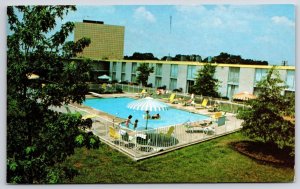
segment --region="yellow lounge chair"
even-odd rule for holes
[[[144,89],[139,93],[138,94],[140,98],[142,98],[146,97],[147,92],[146,89]]]
[[[195,108],[198,109],[202,109],[207,107],[208,99],[204,98],[206,99],[203,99],[202,104],[195,104]]]
[[[222,112],[216,112],[215,114],[211,116],[213,119],[217,119],[222,116]]]
[[[170,103],[174,103],[175,102],[175,98],[176,94],[174,93],[173,92],[170,96],[169,101]]]
[[[172,133],[173,134],[175,127],[173,126],[171,126],[168,131],[166,135],[166,136],[171,137]]]
[[[114,139],[120,139],[121,137],[121,135],[116,131],[117,130],[112,127],[109,127],[109,136]]]

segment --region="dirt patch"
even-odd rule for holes
[[[74,164],[74,167],[78,168],[82,167],[82,164],[78,162]]]
[[[275,146],[272,146],[272,145],[259,142],[249,141],[240,141],[238,142],[232,142],[231,145],[234,149],[243,154],[251,158],[262,162],[269,163],[276,165],[278,165],[292,167],[294,166],[294,158],[291,157],[288,150],[280,149]]]

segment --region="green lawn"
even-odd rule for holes
[[[231,142],[243,140],[243,136],[239,133],[235,133],[230,135],[191,146],[155,157],[137,162],[133,161],[126,156],[104,144],[97,150],[77,149],[75,153],[72,157],[68,158],[65,164],[71,167],[76,167],[80,174],[70,182],[65,180],[65,183],[181,183],[179,182],[187,183],[194,182],[198,183],[217,182],[292,182],[294,175],[294,169],[287,167],[282,167],[255,161],[235,151],[229,144]]]

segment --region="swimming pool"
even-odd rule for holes
[[[135,100],[131,98],[125,98],[104,98],[86,99],[83,104],[85,105],[117,117],[125,119],[130,115],[133,116],[131,120],[132,124],[138,118],[138,126],[137,130],[141,130],[145,129],[146,121],[143,117],[145,113],[144,111],[134,110],[127,108],[127,104]],[[170,107],[167,111],[151,112],[150,111],[150,115],[155,115],[153,114],[160,113],[161,118],[157,120],[148,119],[148,129],[164,127],[177,124],[181,124],[188,121],[192,121],[190,122],[205,120],[209,118],[208,116],[192,113],[185,111],[173,108]],[[133,129],[133,125],[130,125],[130,128]]]

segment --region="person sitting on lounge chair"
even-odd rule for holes
[[[160,119],[160,116],[158,112],[157,114],[152,116],[152,119]]]
[[[194,99],[195,101],[194,93],[192,93],[191,96],[191,98],[183,104],[186,106],[190,105],[194,105],[195,104]]]

